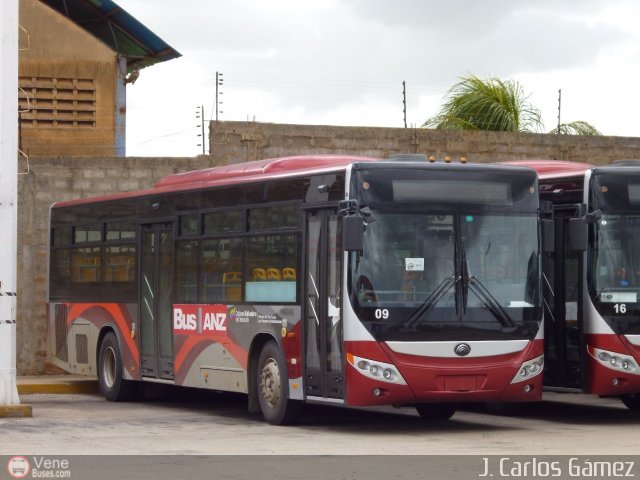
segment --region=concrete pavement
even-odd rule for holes
[[[73,375],[44,375],[40,376],[21,376],[17,377],[16,382],[19,396],[39,394],[94,394],[98,393],[98,382],[96,377],[89,377]],[[0,418],[9,418],[32,417],[32,406],[29,404],[21,403],[16,405],[0,405]]]

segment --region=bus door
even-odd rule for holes
[[[331,399],[344,399],[342,332],[341,295],[340,289],[342,257],[341,244],[341,222],[335,209],[306,211],[306,266],[304,318],[305,372],[305,392],[308,397],[317,397]]]
[[[555,233],[555,252],[545,253],[543,265],[544,276],[543,280],[544,298],[545,355],[544,386],[562,389],[584,389],[584,372],[585,350],[583,331],[582,291],[581,284],[583,273],[583,252],[571,251],[568,247],[568,220],[580,215],[579,207],[575,205],[554,205]]]
[[[173,225],[170,221],[162,223],[146,224],[141,225],[140,271],[140,315],[141,323],[140,327],[141,343],[141,374],[146,377],[169,379],[174,379],[172,333],[172,288],[173,266]]]

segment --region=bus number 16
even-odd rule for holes
[[[625,314],[627,310],[626,304],[615,304],[614,307],[614,309],[616,313]]]

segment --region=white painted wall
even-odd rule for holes
[[[18,0],[1,0],[0,5],[0,84],[0,405],[19,404],[19,399],[16,384],[16,286],[17,232],[17,176],[18,130]]]

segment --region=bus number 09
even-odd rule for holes
[[[381,319],[385,319],[385,320],[389,318],[389,313],[388,309],[376,309],[375,312],[375,318],[379,320]]]
[[[615,304],[614,307],[614,309],[616,313],[625,314],[627,310],[626,304]]]

